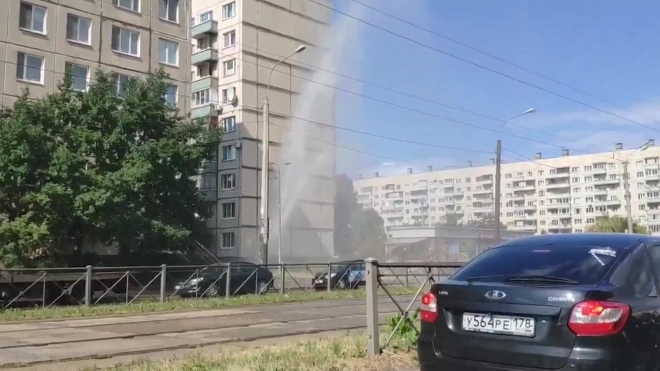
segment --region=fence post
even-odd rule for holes
[[[380,354],[378,302],[378,264],[377,259],[369,258],[365,260],[366,276],[366,306],[367,328],[368,343],[367,346],[367,352],[369,356],[375,356]]]
[[[85,281],[85,306],[90,306],[91,304],[93,292],[92,287],[92,266],[87,264],[86,268]]]
[[[330,263],[328,264],[327,281],[327,290],[329,293],[332,289],[332,263]],[[341,277],[340,278],[341,280]]]
[[[160,302],[163,303],[165,302],[166,289],[166,285],[167,279],[166,280],[167,271],[167,267],[166,263],[161,265],[160,282]]]
[[[280,294],[285,294],[285,290],[286,268],[284,263],[282,263],[280,267],[281,280],[280,287]]]
[[[231,292],[231,263],[228,263],[227,266],[226,274],[225,279],[226,279],[225,284],[225,295],[226,299],[229,299],[232,293]]]

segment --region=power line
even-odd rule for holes
[[[318,2],[314,0],[307,0],[330,10],[387,33],[415,44],[422,47],[471,65],[528,86],[572,102],[598,111],[620,119],[649,129],[660,132],[660,130],[636,121],[578,100],[542,87],[505,73],[448,52],[423,43],[412,38],[400,34],[337,9],[327,5]]]
[[[494,154],[494,152],[464,148],[453,147],[440,145],[397,138],[382,135],[339,126],[324,123],[291,115],[271,111],[272,114],[307,122],[323,126],[329,127],[346,131],[359,134],[393,141],[410,144],[437,148],[458,151],[462,151],[475,153]]]
[[[357,0],[350,0],[376,12],[403,23],[431,34],[486,56],[519,69],[530,74],[537,76],[564,87],[579,93],[601,101],[608,104],[627,111],[657,123],[660,123],[637,112],[625,108],[613,102],[581,89],[575,87],[543,74],[520,65],[468,44],[460,41],[451,37],[434,31],[409,21]]]

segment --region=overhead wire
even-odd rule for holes
[[[618,108],[622,109],[646,119],[658,123],[658,121],[650,118],[637,112],[627,109],[616,103],[582,89],[573,86],[546,75],[505,59],[456,39],[451,37],[429,29],[382,10],[358,0],[349,0],[355,3],[359,4],[373,11],[391,18],[410,26],[441,38],[445,40],[461,46],[498,61],[504,63],[528,73],[544,79],[574,91]]]
[[[566,100],[617,118],[646,128],[652,130],[660,132],[660,129],[655,128],[606,110],[553,91],[500,71],[449,52],[421,42],[412,38],[375,24],[335,8],[314,0],[307,0],[337,13],[384,32],[422,47],[457,60],[471,65],[478,68],[498,75],[536,89]]]

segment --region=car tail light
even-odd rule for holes
[[[626,324],[630,311],[630,307],[623,303],[603,301],[588,300],[579,303],[574,306],[571,312],[568,324],[569,328],[578,336],[605,336],[615,334],[620,332]]]
[[[435,294],[431,293],[427,293],[421,298],[420,311],[420,317],[422,321],[429,322],[433,322],[437,319],[438,313],[437,302],[437,298]]]

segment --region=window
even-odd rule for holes
[[[18,52],[17,57],[17,67],[16,78],[19,80],[37,83],[43,83],[43,67],[44,57],[38,56],[22,53],[24,52]]]
[[[66,36],[67,40],[81,43],[86,44],[91,44],[90,36],[91,32],[91,19],[81,17],[76,15],[68,14],[67,17],[67,23]]]
[[[223,62],[224,75],[225,77],[227,76],[234,75],[235,73],[235,59],[231,59]]]
[[[177,66],[179,65],[178,57],[178,53],[179,43],[163,39],[159,39],[158,61],[161,63]]]
[[[232,103],[234,99],[235,95],[235,89],[236,88],[232,87],[231,88],[223,89],[222,92],[222,103]]]
[[[200,23],[211,21],[213,17],[212,18],[213,13],[212,11],[208,11],[203,13],[200,15]]]
[[[236,185],[235,180],[235,175],[233,174],[222,174],[221,177],[221,189],[223,190],[227,190],[235,188]]]
[[[222,124],[223,132],[225,133],[234,132],[236,129],[235,116],[231,116],[223,119]]]
[[[178,18],[179,0],[159,0],[159,18],[169,21],[178,23]]]
[[[540,249],[536,246],[530,245],[493,248],[484,252],[465,265],[465,267],[455,274],[451,279],[463,281],[472,277],[481,277],[492,276],[492,279],[486,279],[482,281],[501,281],[511,276],[544,275],[569,279],[584,285],[590,285],[598,283],[607,275],[616,262],[617,258],[623,251],[617,248],[610,248],[613,254],[591,254],[593,246],[547,245]],[[515,260],[516,264],[509,264]]]
[[[112,26],[112,35],[111,46],[112,50],[123,53],[135,56],[139,56],[140,32],[134,31],[116,26]]]
[[[29,3],[21,2],[20,6],[19,17],[19,27],[23,29],[44,34],[46,34],[46,19],[47,9],[44,7],[34,5]]]
[[[223,203],[222,206],[222,218],[225,219],[231,219],[235,218],[236,214],[235,205],[234,201],[230,203]]]
[[[208,89],[204,90],[193,92],[193,106],[197,106],[204,105],[210,103],[210,91],[211,90]]]
[[[508,179],[512,178],[512,174],[507,174],[506,173],[505,178]]]
[[[139,0],[112,0],[113,5],[133,11],[138,12],[139,12],[140,2]]]
[[[89,67],[68,62],[65,65],[66,73],[71,76],[72,82],[72,86],[73,90],[80,91],[87,91],[89,78]]]
[[[126,90],[128,86],[135,78],[130,76],[117,73],[113,75],[113,77],[115,88],[115,94],[120,97],[124,97],[126,93]]]
[[[236,34],[233,30],[223,34],[223,47],[225,48],[230,47],[235,45],[236,41]]]
[[[175,107],[177,106],[178,96],[178,88],[177,86],[172,84],[168,84],[166,88],[166,90],[164,94],[164,98],[169,106],[171,107]]]
[[[232,2],[227,4],[223,5],[222,9],[223,15],[223,19],[226,19],[231,18],[235,16],[236,6],[236,2]]]
[[[234,232],[223,232],[221,235],[221,248],[224,249],[231,249],[235,247],[235,237]]]
[[[222,161],[232,161],[236,159],[236,150],[235,146],[231,145],[225,145],[227,146],[222,146]]]

